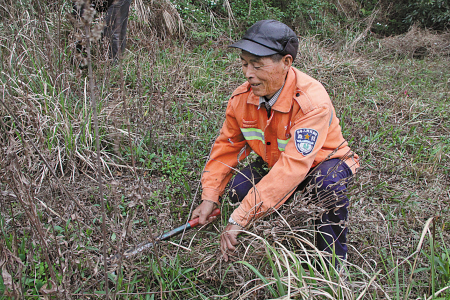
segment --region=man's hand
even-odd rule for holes
[[[241,232],[242,228],[238,225],[228,224],[221,234],[221,244],[220,248],[224,259],[227,263],[228,259],[228,254],[235,251],[236,247],[235,246],[239,244],[238,240],[237,239],[238,234]]]
[[[197,218],[195,217],[199,217],[199,223],[200,225],[204,225],[215,220],[216,218],[217,217],[212,217],[208,219],[207,218],[217,206],[216,202],[206,200],[202,200],[204,201],[193,211],[191,218],[191,220]]]

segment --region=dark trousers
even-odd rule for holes
[[[332,254],[334,246],[335,254],[342,259],[346,259],[347,253],[346,237],[348,230],[345,226],[348,216],[347,208],[350,200],[346,197],[347,187],[347,182],[352,177],[352,172],[348,166],[339,159],[331,159],[321,163],[320,165],[310,171],[306,177],[300,184],[296,190],[300,192],[307,189],[311,195],[311,200],[315,203],[324,203],[325,208],[329,209],[328,213],[323,214],[321,218],[315,221],[318,230],[317,239],[317,246],[319,250],[326,251]],[[247,166],[230,181],[229,188],[229,194],[231,202],[235,203],[241,201],[247,194],[249,190],[253,187],[252,180],[257,183],[268,173],[264,168],[264,160],[258,159]],[[288,202],[294,197],[292,195]],[[282,178],[279,183],[282,184]],[[325,204],[328,202],[332,204]]]
[[[103,32],[103,37],[106,37],[109,42],[108,57],[115,60],[119,58],[119,53],[123,54],[126,46],[126,36],[129,11],[131,0],[96,0],[98,1],[93,1],[91,5],[99,12],[107,12],[106,14],[105,21],[106,25]],[[81,18],[85,9],[84,5],[78,8],[73,4],[73,17]],[[77,44],[77,48],[78,52],[82,52],[82,48],[81,44]]]
[[[119,53],[123,55],[126,45],[126,39],[127,25],[131,0],[115,0],[112,4],[108,9],[105,21],[106,21],[106,26],[104,31],[104,35],[108,38],[110,42],[109,51],[109,58],[114,59],[119,58]]]

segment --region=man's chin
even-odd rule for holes
[[[265,96],[265,93],[262,92],[257,90],[255,91],[253,88],[252,91],[253,89],[253,94],[256,96],[261,97]]]

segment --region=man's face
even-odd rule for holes
[[[243,73],[251,85],[253,92],[256,96],[265,96],[270,99],[282,86],[285,80],[286,75],[291,63],[289,59],[290,55],[283,57],[279,62],[275,62],[269,57],[259,57],[242,50],[241,56],[242,68]]]

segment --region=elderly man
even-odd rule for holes
[[[347,218],[348,199],[345,194],[346,186],[343,182],[352,176],[358,166],[358,156],[352,153],[341,132],[341,128],[332,103],[324,87],[317,81],[292,66],[298,50],[298,39],[295,33],[283,23],[273,20],[261,20],[250,27],[241,40],[229,47],[241,49],[242,70],[248,81],[234,91],[228,103],[225,121],[212,149],[210,159],[207,163],[202,178],[202,203],[193,211],[192,218],[200,217],[200,224],[205,224],[208,216],[220,201],[226,187],[233,175],[233,169],[253,150],[259,158],[239,172],[229,184],[230,197],[231,201],[240,203],[231,216],[221,236],[221,250],[225,261],[235,249],[239,232],[253,220],[279,207],[297,191],[303,190],[307,184],[316,184],[314,197],[335,195],[338,206],[331,210],[316,222],[318,229],[317,248],[337,255],[344,260],[347,254],[345,222]]]

